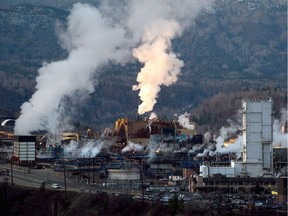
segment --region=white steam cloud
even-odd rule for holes
[[[118,48],[125,43],[124,35],[125,33],[123,29],[116,26],[107,19],[101,15],[97,8],[88,5],[80,4],[75,4],[72,9],[67,21],[68,27],[66,31],[61,35],[61,39],[65,48],[70,52],[67,58],[56,62],[46,63],[39,69],[39,75],[36,79],[37,83],[36,87],[37,91],[33,95],[28,102],[24,103],[21,107],[21,115],[16,121],[14,130],[16,134],[28,134],[35,130],[45,129],[53,133],[58,130],[61,114],[61,101],[64,96],[72,95],[75,91],[79,90],[88,94],[94,91],[93,81],[92,76],[98,73],[97,69],[101,64],[105,63],[109,60],[122,61],[120,57],[126,55],[125,51]]]
[[[242,135],[237,133],[237,132],[241,127],[242,126],[236,124],[236,122],[228,121],[230,123],[229,127],[222,127],[220,131],[220,135],[215,139],[216,143],[216,152],[220,153],[221,154],[232,153],[236,153],[238,157],[241,155],[243,144],[243,137]],[[275,119],[273,122],[273,147],[278,147],[287,148],[288,146],[288,135],[284,130],[283,132],[283,127],[286,123],[287,119],[287,113],[286,109],[282,109],[281,113],[281,117],[279,121],[279,119]],[[234,138],[233,142],[228,144],[229,145],[224,146],[224,142],[230,138]],[[212,156],[215,153],[211,152]]]
[[[111,146],[111,142],[110,142],[103,140],[89,140],[87,143],[81,144],[75,141],[70,141],[69,144],[64,146],[64,151],[65,157],[89,157],[94,157],[98,155],[101,151],[103,148],[107,149]]]
[[[128,141],[128,144],[122,149],[122,153],[127,152],[133,151],[138,152],[142,151],[143,150],[143,146],[139,144],[134,143],[130,141]]]
[[[133,90],[140,90],[139,95],[142,102],[138,108],[138,113],[143,114],[146,112],[152,111],[154,106],[157,102],[156,98],[157,98],[160,91],[160,86],[163,85],[168,86],[176,82],[177,78],[180,73],[180,68],[184,65],[182,61],[178,60],[176,55],[171,50],[171,39],[175,37],[175,35],[180,35],[180,27],[178,23],[171,21],[158,21],[160,22],[155,22],[153,26],[146,31],[143,40],[143,45],[133,51],[133,55],[142,63],[144,63],[144,66],[139,73],[137,77],[137,81],[139,84],[133,86]]]
[[[283,131],[283,126],[280,122],[282,121],[280,120],[274,120],[273,127],[273,147],[278,147],[287,148],[288,146],[288,134]]]
[[[194,128],[196,127],[192,124],[191,124],[189,119],[190,115],[190,114],[186,112],[186,113],[183,114],[178,117],[178,121],[180,125],[187,129],[192,130],[196,129]]]
[[[132,54],[144,65],[137,77],[138,85],[133,86],[134,90],[140,90],[139,95],[142,102],[137,111],[141,114],[153,109],[156,102],[161,85],[169,86],[177,81],[183,62],[177,58],[176,54],[172,52],[171,39],[181,35],[182,31],[199,13],[202,9],[209,6],[212,0],[184,0],[180,2],[169,0],[146,0],[142,1],[134,0],[125,0],[121,3],[107,0],[100,3],[99,8],[86,4],[77,3],[72,8],[67,20],[67,27],[59,36],[62,47],[69,51],[66,59],[44,64],[39,70],[37,80],[36,91],[29,100],[21,105],[21,114],[15,123],[14,134],[23,135],[39,130],[46,130],[54,134],[61,128],[65,131],[66,125],[60,125],[64,118],[68,119],[63,101],[64,97],[72,97],[76,92],[78,98],[93,92],[95,80],[100,72],[100,68],[106,64],[112,62],[124,64],[131,60]]]
[[[181,36],[183,29],[187,26],[187,21],[190,22],[203,8],[208,6],[213,1],[190,1],[188,0],[180,2],[169,0],[157,0],[153,1],[142,1],[145,3],[139,3],[136,12],[135,10],[136,21],[138,17],[138,13],[146,16],[144,23],[144,33],[143,33],[141,45],[133,50],[133,56],[139,60],[144,65],[138,74],[137,79],[138,85],[133,85],[133,90],[139,90],[139,97],[142,102],[138,108],[138,113],[143,114],[147,112],[152,111],[154,106],[157,102],[157,98],[162,85],[169,86],[175,83],[180,75],[181,69],[184,65],[183,61],[179,60],[176,54],[172,50],[171,40],[177,37]]]

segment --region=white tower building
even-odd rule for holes
[[[243,145],[242,158],[243,158],[241,174],[246,175],[252,177],[257,177],[266,172],[272,172],[273,164],[273,148],[272,143],[273,139],[272,106],[272,99],[265,101],[242,101],[243,121]]]

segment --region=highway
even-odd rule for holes
[[[0,182],[6,182],[11,185],[13,180],[13,185],[20,186],[36,188],[40,188],[41,184],[45,181],[45,188],[48,189],[65,191],[65,183],[64,172],[55,171],[50,168],[38,169],[25,167],[21,166],[13,165],[12,172],[11,176],[11,164],[0,164],[0,170],[9,170],[9,175],[0,175]],[[103,183],[98,183],[97,185],[89,184],[82,183],[77,181],[77,179],[69,177],[69,175],[66,175],[66,191],[84,192],[93,193],[100,191],[104,191],[110,193],[119,193],[119,192],[135,194],[136,191],[119,190],[118,189],[108,188],[103,187]],[[56,183],[60,185],[62,189],[53,189],[51,186],[52,183]]]
[[[7,182],[7,183],[15,185],[39,188],[43,182],[46,182],[46,188],[51,188],[51,184],[54,183],[58,183],[61,187],[60,191],[65,189],[64,173],[62,172],[56,172],[52,169],[48,168],[42,169],[35,169],[27,167],[23,167],[15,165],[13,165],[12,172],[12,176],[11,173],[11,165],[9,164],[2,164],[0,167],[1,171],[5,169],[9,170],[9,175],[1,175],[0,177],[0,181],[3,182]],[[66,190],[69,191],[78,191],[78,193],[83,186],[78,184],[78,183],[67,177],[66,178]],[[4,180],[7,179],[8,177],[8,180]]]

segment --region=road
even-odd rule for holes
[[[11,164],[0,164],[0,170],[6,170],[10,171],[8,175],[0,175],[0,182],[6,182],[12,185],[12,180],[14,185],[23,186],[28,187],[39,188],[43,182],[47,183],[45,184],[46,189],[60,190],[64,191],[65,187],[64,172],[55,171],[51,168],[39,169],[30,168],[21,166],[13,165],[12,172],[11,176]],[[69,175],[66,175],[66,191],[85,192],[89,192],[104,191],[112,193],[118,193],[119,191],[114,189],[102,187],[103,183],[97,185],[91,185],[79,182],[74,178],[69,177]],[[52,183],[56,183],[60,185],[62,189],[53,189],[51,186]],[[9,180],[4,180],[5,176]]]
[[[62,172],[56,172],[52,169],[48,168],[44,169],[34,169],[26,167],[22,167],[15,165],[13,165],[12,172],[12,176],[11,173],[11,165],[9,164],[1,164],[0,169],[5,169],[9,170],[9,174],[8,176],[2,175],[0,177],[0,181],[2,182],[6,182],[12,184],[12,180],[14,185],[15,185],[40,188],[40,187],[43,182],[47,182],[46,187],[50,187],[52,183],[57,183],[61,186],[61,190],[65,189],[64,177],[64,173]],[[80,189],[84,186],[80,185],[75,181],[67,177],[66,180],[66,190],[71,191],[80,191]],[[4,180],[5,177],[10,179],[8,180]]]

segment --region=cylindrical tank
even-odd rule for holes
[[[140,180],[140,170],[138,169],[108,169],[108,178],[112,180]]]
[[[206,178],[207,176],[208,178],[208,166],[204,165],[201,165],[200,168],[200,176],[202,176]]]

